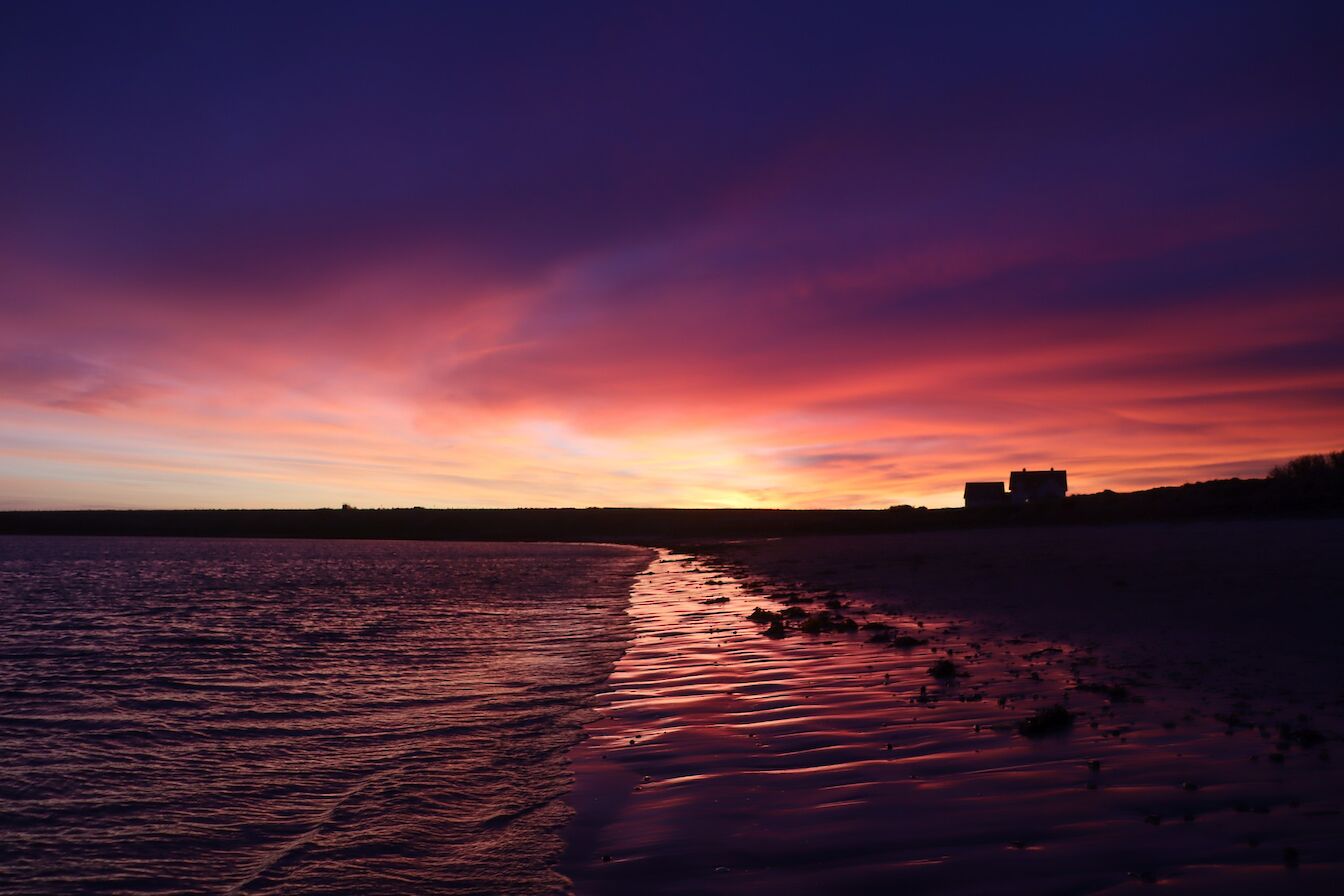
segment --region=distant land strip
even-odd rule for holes
[[[620,541],[629,542],[832,534],[861,534],[1014,526],[1091,524],[1219,518],[1344,515],[1344,488],[1335,480],[1308,482],[1274,476],[1266,479],[1227,479],[1125,493],[1107,492],[1069,496],[1059,503],[1006,507],[930,509],[903,505],[883,510],[834,510],[606,508],[469,509],[132,510],[0,511],[0,534],[65,535],[527,541]]]

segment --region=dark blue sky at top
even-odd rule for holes
[[[1064,229],[1099,215],[1153,219],[1240,191],[1248,204],[1268,203],[1279,229],[1208,259],[1165,259],[1127,276],[1172,283],[1209,276],[1255,277],[1258,269],[1339,264],[1320,233],[1332,229],[1340,181],[1342,75],[1339,4],[855,4],[40,3],[6,5],[0,30],[0,95],[7,123],[3,152],[4,238],[41,257],[134,278],[271,282],[362,255],[424,244],[494,276],[531,271],[568,256],[658,236],[711,219],[746,184],[797,152],[812,162],[774,198],[784,215],[823,226],[838,208],[834,229],[789,251],[835,256],[881,241],[994,226],[1006,206],[1020,219],[1052,220]]]

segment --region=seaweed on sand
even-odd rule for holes
[[[1060,704],[1055,704],[1049,707],[1039,710],[1032,716],[1019,722],[1017,727],[1019,734],[1028,737],[1042,736],[1067,731],[1072,727],[1074,714]]]
[[[1291,723],[1279,723],[1278,730],[1280,743],[1285,745],[1280,748],[1286,750],[1286,744],[1295,743],[1302,749],[1306,749],[1317,746],[1326,741],[1327,737],[1322,733],[1303,724],[1295,726]]]
[[[805,633],[814,634],[833,632],[852,632],[858,630],[858,624],[853,619],[837,615],[833,615],[827,611],[820,611],[809,615],[799,623],[799,630]]]
[[[1100,694],[1108,699],[1113,703],[1134,702],[1143,702],[1123,685],[1111,685],[1091,683],[1079,683],[1075,689],[1080,692]]]
[[[936,678],[944,680],[952,679],[956,677],[958,673],[955,665],[951,660],[945,659],[940,659],[931,665],[927,670],[930,675]]]

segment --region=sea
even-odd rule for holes
[[[572,813],[564,799],[573,779],[565,757],[595,714],[592,703],[631,636],[627,609],[632,578],[649,564],[650,551],[603,545],[330,541],[0,537],[0,893],[556,893],[568,887],[553,867],[562,848],[560,831]]]

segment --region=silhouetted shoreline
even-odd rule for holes
[[[449,509],[173,510],[0,511],[0,534],[443,540],[541,541],[610,540],[653,542],[673,540],[836,534],[864,534],[1032,526],[1084,525],[1228,518],[1331,517],[1344,515],[1344,496],[1337,487],[1317,489],[1294,480],[1274,479],[1227,479],[1127,493],[1107,492],[1069,496],[1058,504],[1012,507],[926,509],[906,506],[877,510],[665,509],[661,508]]]

